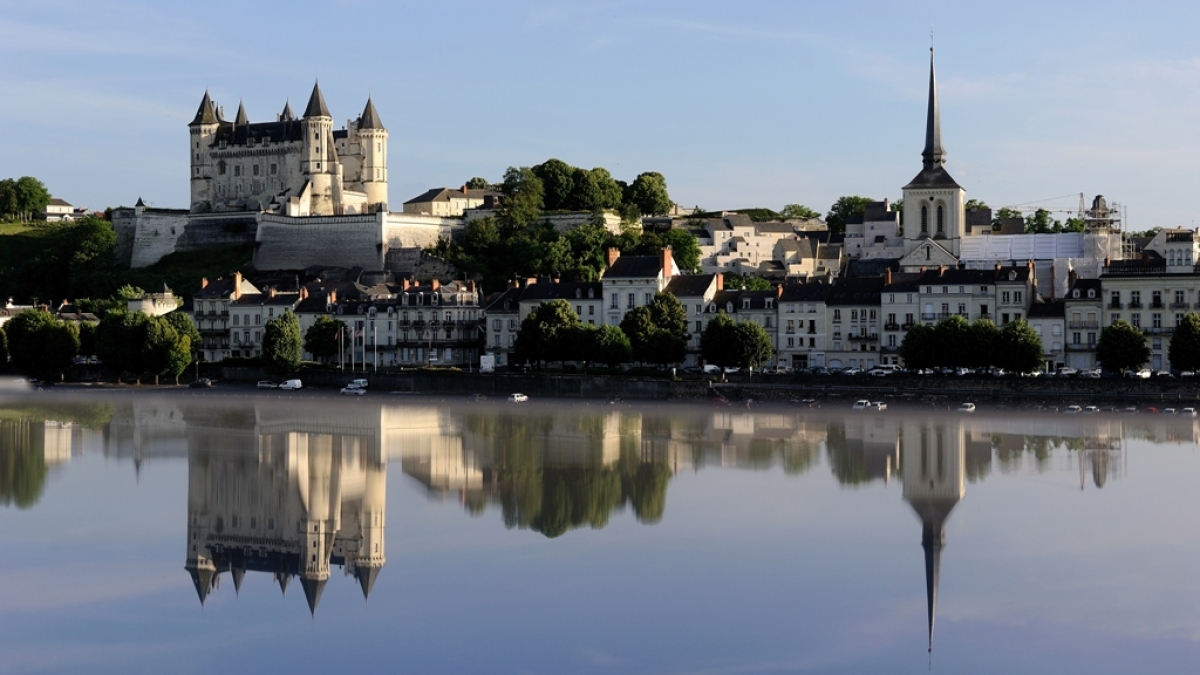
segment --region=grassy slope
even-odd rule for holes
[[[253,244],[216,247],[195,251],[172,253],[150,267],[124,271],[128,283],[152,292],[160,290],[164,282],[180,297],[191,297],[200,287],[200,278],[205,277],[211,280],[221,277],[229,277],[236,271],[249,267],[253,253]]]

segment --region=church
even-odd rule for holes
[[[224,119],[222,108],[205,93],[195,116],[189,125],[190,159],[191,213],[262,212],[296,217],[362,214],[387,210],[387,133],[369,96],[362,114],[337,131],[318,82],[314,87],[302,117],[296,118],[287,102],[274,121],[251,123],[241,103],[233,122]]]

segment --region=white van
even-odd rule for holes
[[[281,390],[297,390],[302,389],[302,383],[300,379],[289,379],[280,384],[278,388]]]

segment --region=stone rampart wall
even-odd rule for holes
[[[357,266],[370,270],[383,269],[384,249],[382,237],[382,214],[295,218],[262,214],[257,230],[254,266],[260,270],[301,269],[313,265],[350,267]]]

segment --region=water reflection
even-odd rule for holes
[[[103,447],[103,428],[111,418],[112,406],[102,405],[79,404],[39,405],[24,403],[4,406],[0,411],[0,505],[27,509],[33,507],[40,500],[47,477],[52,470],[76,457]]]

